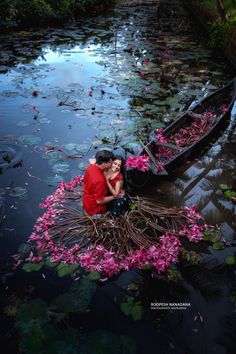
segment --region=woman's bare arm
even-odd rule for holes
[[[121,180],[116,182],[115,187],[115,188],[112,187],[108,179],[107,180],[107,184],[110,192],[115,198],[118,197],[118,196],[121,192],[123,185],[123,181]]]

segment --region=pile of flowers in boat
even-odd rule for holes
[[[155,141],[158,143],[167,144],[172,144],[180,148],[186,148],[192,145],[207,133],[212,127],[215,123],[217,118],[222,114],[228,111],[226,104],[222,104],[218,109],[218,111],[210,110],[209,109],[200,114],[189,111],[189,115],[198,118],[197,120],[192,121],[182,128],[173,134],[169,135],[168,137],[164,136],[164,129],[162,128],[157,129],[155,133]],[[161,172],[164,168],[164,164],[173,159],[180,151],[177,149],[171,149],[165,146],[158,146],[158,144],[155,148],[155,163],[157,168],[157,172]],[[149,170],[151,161],[147,154],[143,154],[138,156],[132,156],[127,159],[125,165],[127,169],[136,169],[145,172]]]
[[[37,263],[47,258],[52,262],[61,262],[67,264],[80,264],[84,269],[102,272],[109,277],[114,275],[123,270],[140,269],[151,267],[160,272],[167,270],[170,266],[178,262],[181,251],[183,247],[182,241],[199,242],[203,237],[203,232],[207,228],[201,215],[197,212],[195,207],[170,208],[145,198],[137,197],[131,197],[131,209],[123,215],[116,217],[106,214],[98,219],[83,215],[82,210],[78,207],[83,191],[83,176],[78,176],[68,183],[61,182],[54,193],[46,198],[39,206],[46,209],[43,215],[37,219],[34,229],[29,239],[32,250],[27,261]]]

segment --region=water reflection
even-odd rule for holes
[[[213,225],[220,224],[227,220],[228,225],[231,230],[231,235],[234,235],[235,225],[235,208],[232,202],[226,200],[220,190],[220,185],[224,183],[230,186],[235,186],[235,179],[234,175],[235,167],[235,142],[229,142],[229,136],[235,136],[235,132],[232,134],[232,129],[233,117],[231,124],[224,135],[212,147],[211,149],[200,158],[195,159],[193,162],[179,168],[177,172],[178,176],[175,180],[168,183],[163,182],[159,189],[165,190],[173,204],[178,205],[197,205],[199,210],[205,215],[207,222]]]

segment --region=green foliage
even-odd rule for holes
[[[92,13],[102,10],[113,2],[106,0],[56,0],[58,1],[50,0],[1,0],[0,5],[0,28],[7,29],[17,27],[27,27],[32,26],[32,27],[44,25],[51,25],[64,22],[76,16],[84,15],[89,12]]]
[[[73,13],[76,0],[58,0],[57,1],[51,0],[47,0],[53,12],[53,17],[57,20],[66,20],[73,16]]]
[[[224,21],[220,20],[220,15],[218,12],[215,0],[197,0],[199,5],[205,18],[210,20],[210,34],[209,47],[213,49],[223,47],[227,44],[232,28],[236,28],[236,13],[235,2],[232,0],[224,0],[222,3],[228,20]]]
[[[24,264],[22,268],[25,272],[29,272],[38,271],[42,268],[44,263],[42,262],[38,262],[40,263],[28,263]]]
[[[140,320],[142,316],[142,310],[143,312],[142,306],[140,301],[134,301],[136,300],[132,297],[127,297],[127,301],[122,303],[121,304],[121,309],[123,313],[127,316],[131,315],[130,316],[136,321],[136,320]]]
[[[45,3],[47,2],[43,0],[18,0],[16,6],[18,14],[18,18],[19,18],[21,23],[19,23],[25,25],[29,25],[32,23],[37,24],[37,25],[42,23],[51,19],[52,15],[52,10],[49,4]]]
[[[79,350],[80,335],[79,331],[73,328],[70,328],[63,331],[58,331],[55,340],[50,340],[49,346],[47,346],[45,353],[50,354],[78,354]]]
[[[230,256],[226,256],[225,260],[226,264],[231,265],[235,265],[236,263],[236,261],[235,256],[229,255]]]
[[[129,354],[134,354],[136,353],[134,340],[126,336],[117,336],[111,333],[112,332],[98,330],[94,332],[89,336],[87,341],[82,347],[81,354],[124,354],[122,353]]]
[[[166,273],[167,281],[172,282],[173,282],[177,283],[182,277],[180,272],[176,269],[168,269]],[[192,263],[192,264],[196,264],[200,263],[199,259],[200,255],[195,252],[194,252],[198,257],[195,258],[197,259],[195,262],[193,255],[191,259]]]
[[[135,202],[131,202],[129,205],[129,209],[132,210],[138,209],[137,208],[137,204]]]
[[[63,277],[71,275],[79,268],[79,264],[67,264],[55,262],[55,263],[50,262],[49,258],[48,260],[47,258],[45,262],[33,263],[27,263],[23,265],[22,269],[26,272],[28,272],[39,271],[44,265],[49,267],[51,268],[55,268],[59,277]]]
[[[219,229],[213,228],[214,229],[209,229],[204,231],[204,235],[203,239],[204,241],[208,241],[214,243],[220,240],[221,238],[221,234]]]
[[[70,313],[77,312],[81,312],[81,313],[89,311],[89,305],[91,301],[92,297],[96,290],[96,286],[94,282],[89,280],[90,279],[84,277],[79,283],[73,285],[68,292],[64,294],[59,296],[54,300],[52,306],[57,308],[59,312]]]
[[[107,6],[113,2],[110,0],[75,0],[75,4],[76,8],[81,10],[83,12],[87,11],[85,10],[89,10],[94,9],[92,10],[97,10],[99,6]]]
[[[15,27],[17,23],[16,20],[17,15],[17,11],[16,6],[17,0],[2,0],[0,6],[0,28],[2,27],[7,29],[8,28]]]
[[[236,200],[236,192],[231,189],[233,188],[225,184],[220,184],[220,186],[219,186],[223,193],[225,198],[229,199],[231,201],[235,202]]]
[[[84,312],[88,310],[92,296],[96,289],[95,283],[87,278],[82,278],[80,282],[77,284],[72,285],[69,291],[59,296],[48,306],[45,302],[40,299],[32,300],[31,302],[23,304],[19,309],[16,316],[15,325],[20,335],[20,349],[26,354],[41,354],[45,353],[50,354],[77,354],[79,341],[81,336],[79,332],[73,328],[65,329],[61,326],[57,326],[71,313]]]
[[[218,241],[213,244],[213,249],[216,250],[221,250],[225,248],[224,244],[220,241]]]
[[[230,22],[226,22],[219,20],[218,20],[211,24],[211,30],[209,43],[209,47],[212,48],[217,48],[224,47],[225,44],[229,34],[231,27]]]
[[[40,299],[34,300],[21,306],[18,311],[16,317],[15,326],[20,336],[20,350],[25,354],[79,354],[92,354],[135,354],[135,344],[132,338],[124,336],[117,336],[109,332],[103,331],[97,331],[90,334],[89,336],[81,330],[79,331],[73,328],[68,327],[70,319],[69,315],[72,313],[84,312],[88,310],[92,296],[96,289],[95,282],[84,276],[78,283],[72,285],[69,291],[59,296],[49,305]],[[61,321],[66,319],[68,322]]]
[[[193,265],[197,265],[202,263],[203,261],[201,254],[199,252],[191,251],[193,250],[182,249],[181,256],[183,261],[185,261]],[[178,277],[178,273],[175,275]],[[175,274],[174,272],[173,276]],[[176,279],[178,280],[178,278]]]
[[[225,184],[224,184],[220,184],[219,186],[222,191],[226,191],[227,190],[231,188],[227,185]]]
[[[87,311],[93,295],[95,293],[96,289],[96,284],[92,281],[86,277],[85,277],[81,279],[79,283],[75,283],[71,288],[70,293],[79,300],[79,304],[77,304],[77,307],[78,311],[83,312]]]
[[[57,272],[59,277],[63,277],[71,275],[79,268],[79,264],[72,264],[74,265],[69,264],[59,263],[56,267]]]
[[[29,303],[23,304],[19,309],[16,316],[16,328],[21,332],[19,333],[24,334],[26,335],[30,334],[33,330],[37,332],[38,331],[49,321],[49,316],[46,303],[39,299],[35,299],[37,300],[34,300]]]
[[[89,280],[96,281],[100,279],[100,274],[96,271],[90,271],[87,277]]]

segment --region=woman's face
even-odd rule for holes
[[[115,159],[112,164],[111,167],[112,171],[115,172],[119,172],[121,169],[122,161],[118,159]]]

